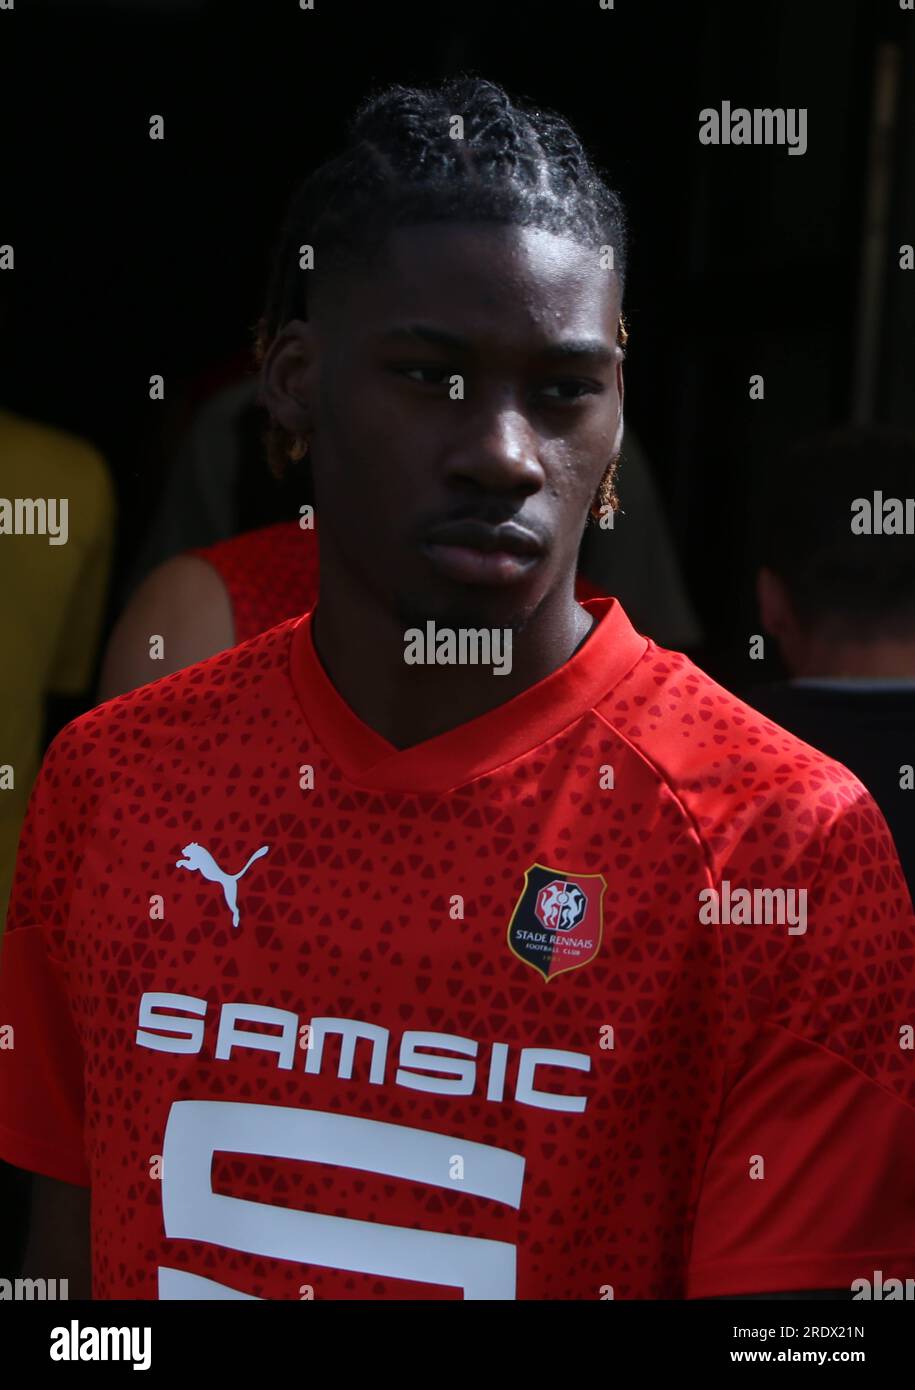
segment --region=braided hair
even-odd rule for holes
[[[394,227],[440,221],[491,222],[538,227],[596,248],[607,245],[613,248],[613,265],[622,289],[626,264],[626,221],[622,202],[603,180],[571,126],[559,114],[514,103],[502,87],[479,77],[461,76],[429,90],[393,85],[365,100],[351,119],[343,152],[318,167],[293,194],[275,249],[265,309],[255,328],[255,361],[260,368],[275,337],[292,317],[308,318],[308,296],[324,279],[357,266],[369,266]],[[270,470],[282,478],[288,460],[301,458],[307,447],[273,421],[264,436]],[[604,474],[594,505],[618,506],[614,484],[617,463],[613,459]],[[305,276],[299,268],[300,245],[315,247],[315,267]],[[621,316],[617,339],[624,347],[628,336]],[[463,121],[462,139],[451,135],[458,115]]]

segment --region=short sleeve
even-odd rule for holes
[[[869,795],[856,782],[857,796],[836,818],[809,893],[806,934],[794,936],[785,949],[769,1012],[757,1031],[742,1070],[723,1099],[716,1135],[702,1177],[688,1267],[687,1298],[825,1288],[850,1289],[856,1279],[912,1278],[915,1273],[915,1063],[915,929],[910,898],[885,821]]]
[[[77,853],[76,825],[65,814],[66,729],[52,743],[31,795],[21,835],[6,927],[0,955],[0,1157],[9,1163],[72,1184],[90,1185],[84,1146],[84,1070],[82,1045],[72,1015],[63,945],[69,896]]]

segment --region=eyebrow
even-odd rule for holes
[[[566,341],[545,346],[539,350],[539,356],[549,361],[586,358],[599,365],[615,363],[617,352],[601,339],[591,338]],[[434,346],[466,352],[472,351],[472,344],[468,339],[444,330],[421,324],[408,324],[389,329],[381,335],[382,341],[392,343],[415,339],[419,339]]]

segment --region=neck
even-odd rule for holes
[[[404,659],[407,627],[381,600],[335,563],[326,546],[321,551],[319,586],[320,599],[312,618],[312,634],[316,652],[336,690],[360,720],[398,749],[408,748],[478,717],[542,680],[567,661],[589,635],[595,621],[574,599],[574,574],[547,596],[519,634],[511,632],[511,663],[501,662],[506,674],[496,674],[493,665],[407,664]],[[436,629],[469,627],[491,631],[502,626],[496,621],[453,622],[443,616],[435,619]],[[425,621],[415,624],[425,637]]]

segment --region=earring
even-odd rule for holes
[[[289,451],[289,455],[290,459],[295,460],[303,459],[307,456],[309,448],[309,443],[307,439],[301,436],[296,436],[293,444]]]

